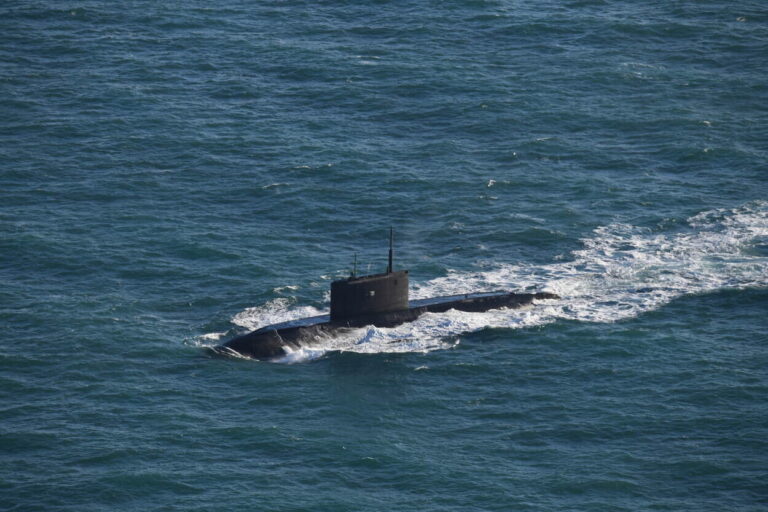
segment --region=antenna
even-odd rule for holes
[[[387,272],[388,273],[392,273],[393,271],[393,230],[391,226],[390,228],[389,253]]]
[[[357,254],[355,251],[354,255],[354,259],[352,275],[353,278],[356,277],[357,269]]]

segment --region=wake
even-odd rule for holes
[[[410,298],[415,299],[477,291],[513,290],[550,292],[561,296],[559,300],[537,301],[532,308],[496,310],[480,313],[452,311],[437,314],[429,313],[412,322],[393,328],[366,327],[331,336],[309,349],[301,349],[282,358],[282,362],[299,362],[317,358],[329,351],[348,351],[364,353],[425,352],[453,347],[458,341],[458,335],[489,327],[514,329],[541,326],[563,319],[579,321],[608,323],[628,319],[659,308],[682,295],[705,293],[727,288],[739,289],[768,287],[768,202],[758,201],[733,209],[718,209],[703,212],[687,220],[686,224],[673,232],[658,232],[625,224],[613,224],[595,229],[590,237],[581,240],[582,248],[573,251],[560,262],[545,265],[501,264],[494,269],[468,273],[451,271],[445,276],[412,286]],[[312,307],[292,307],[287,299],[276,299],[264,305],[240,312],[231,320],[235,325],[250,329],[269,324],[329,313]],[[219,336],[211,334],[203,336],[208,344]]]

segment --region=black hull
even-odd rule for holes
[[[237,337],[215,348],[216,353],[238,355],[261,360],[266,360],[284,356],[290,351],[316,344],[325,337],[341,329],[362,327],[370,325],[378,327],[393,327],[413,321],[426,312],[441,313],[452,309],[470,312],[481,312],[503,308],[518,308],[531,304],[534,299],[555,299],[560,297],[550,293],[523,294],[503,293],[472,294],[413,301],[408,309],[392,312],[358,316],[342,321],[331,321],[327,316],[311,318],[264,327],[245,335]]]

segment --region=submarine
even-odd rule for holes
[[[470,312],[482,312],[503,308],[518,308],[532,304],[535,299],[559,299],[556,294],[543,292],[537,293],[518,293],[506,291],[470,293],[409,301],[409,270],[393,270],[393,232],[390,228],[388,265],[384,273],[357,276],[355,268],[348,278],[331,282],[330,314],[311,317],[264,326],[247,334],[241,335],[213,348],[214,352],[223,355],[233,355],[260,360],[269,360],[279,358],[299,349],[316,345],[328,336],[345,329],[369,326],[382,327],[394,327],[415,320],[427,312],[438,313],[454,310]]]

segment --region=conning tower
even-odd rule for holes
[[[390,228],[390,238],[388,268],[385,273],[357,277],[354,272],[349,278],[331,282],[331,306],[330,319],[334,322],[342,322],[346,320],[405,310],[409,308],[408,287],[408,270],[398,271],[393,271],[393,232]]]

